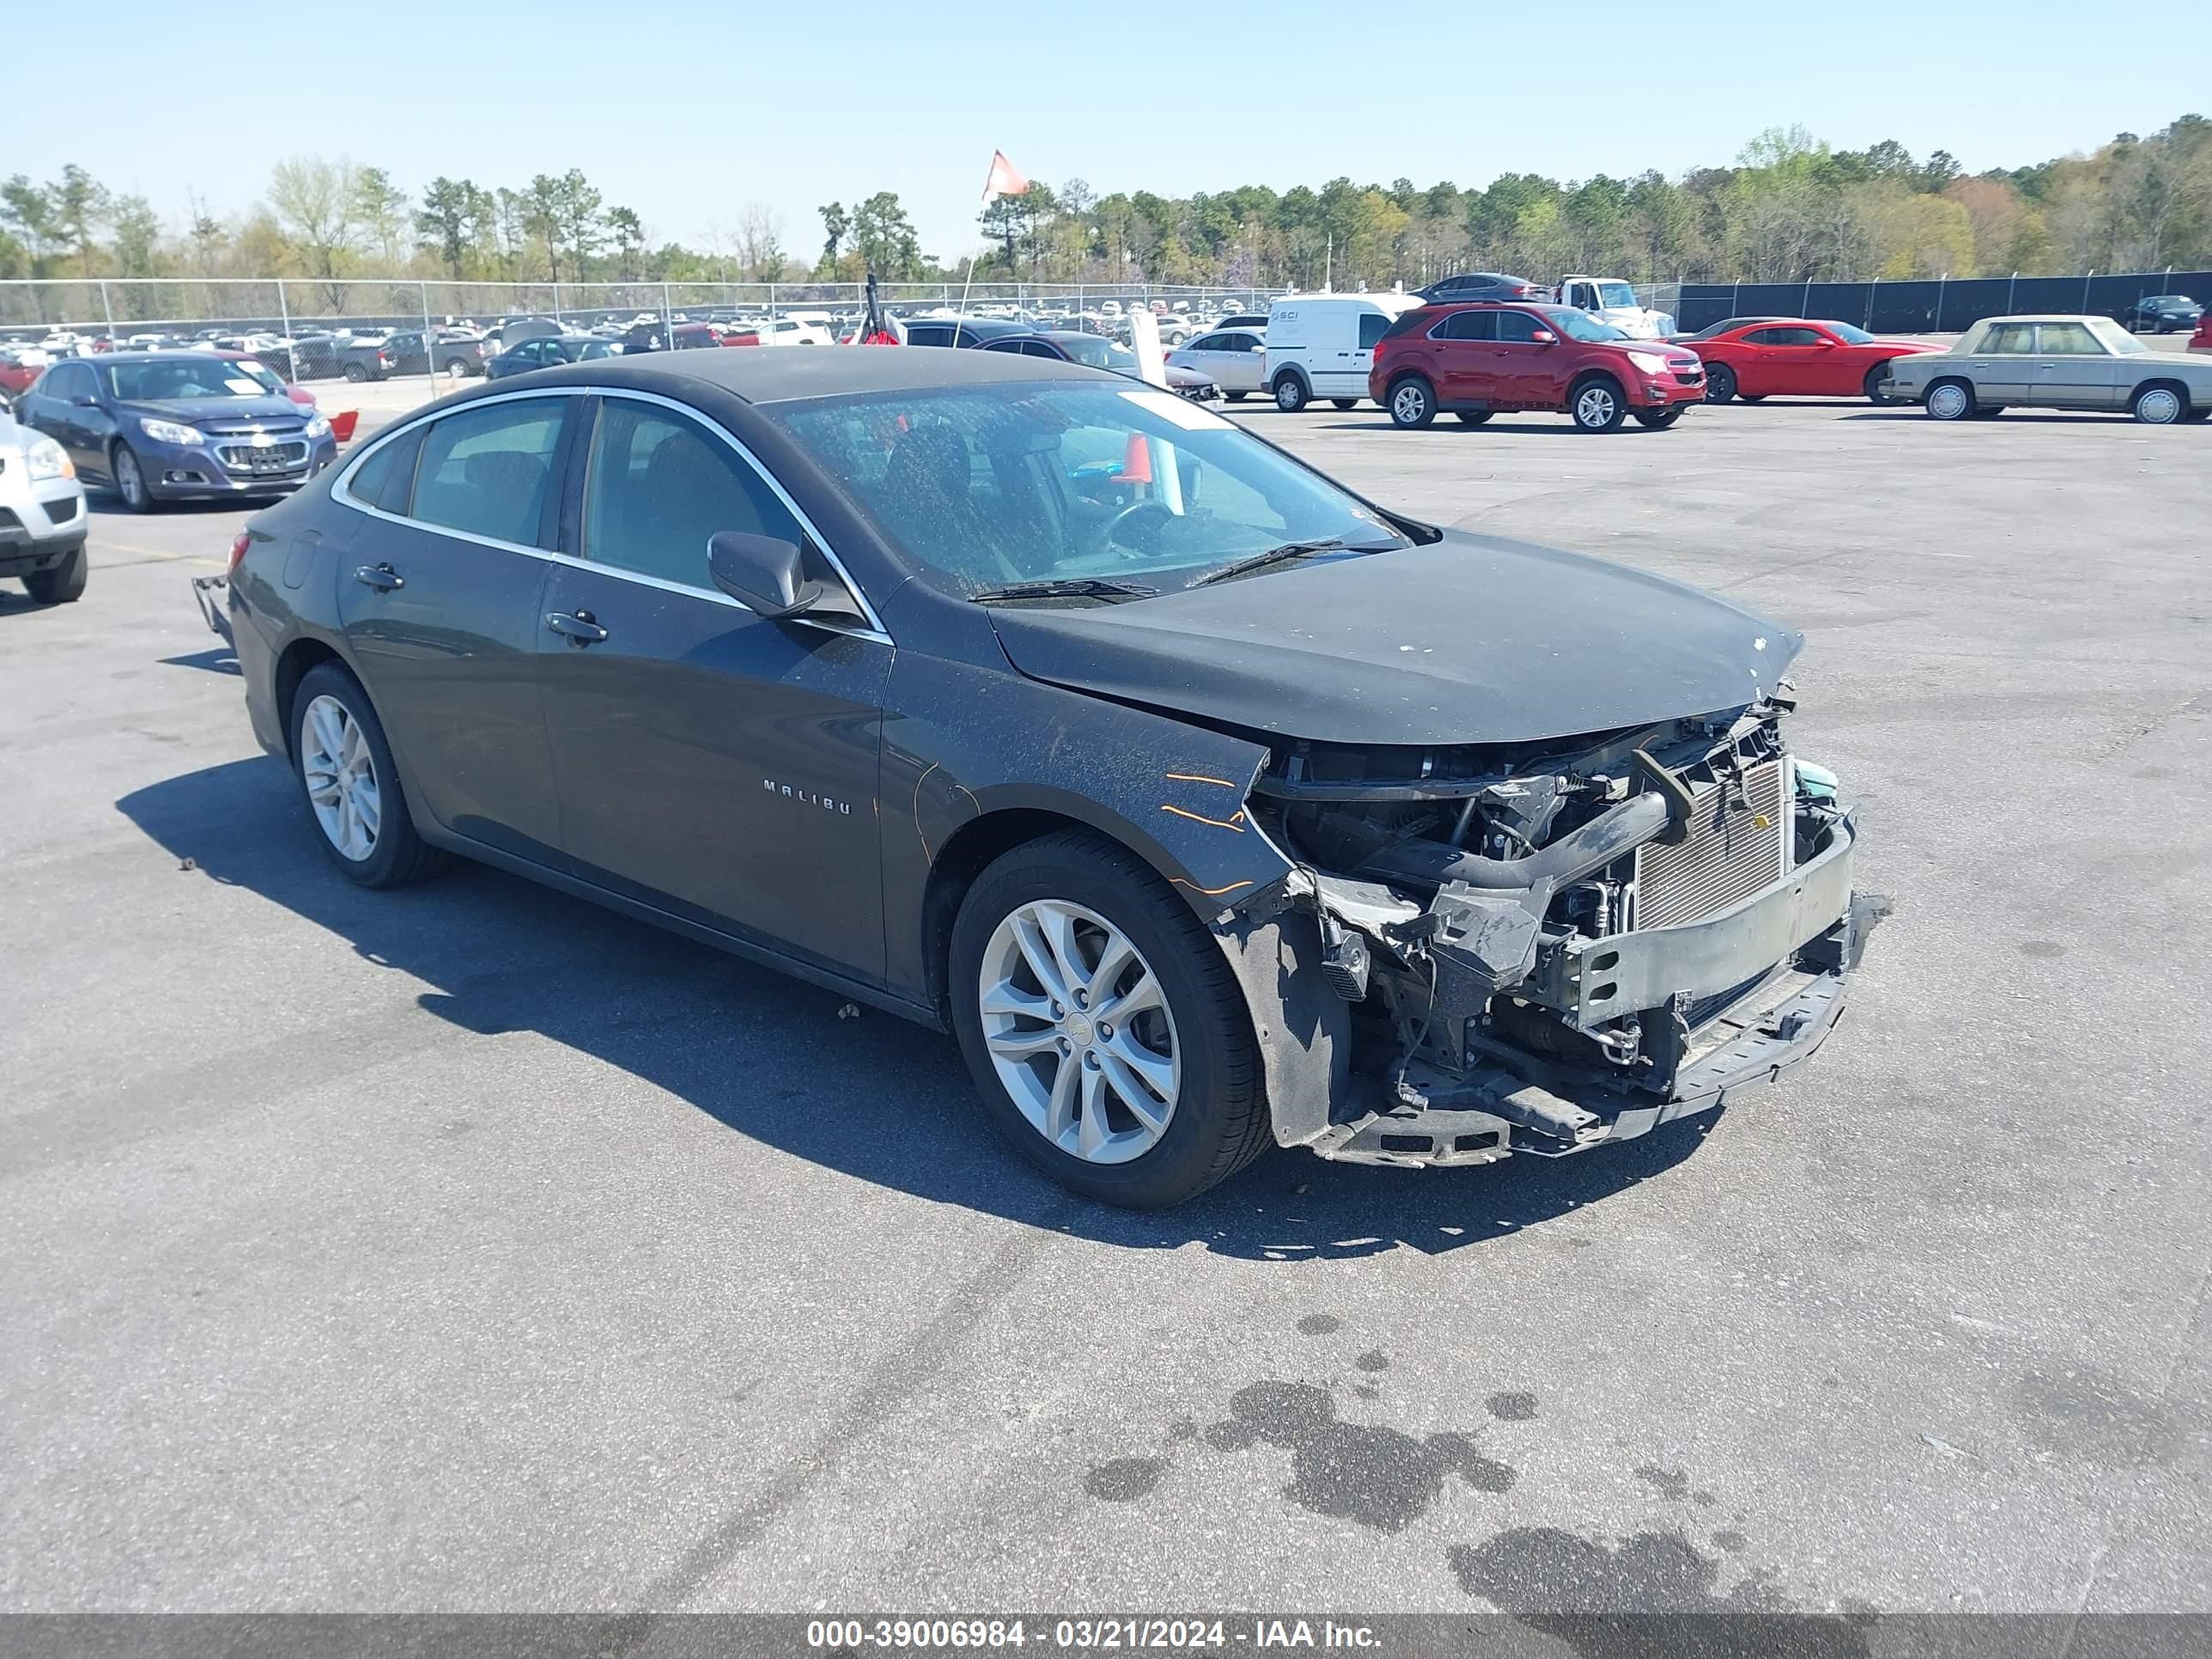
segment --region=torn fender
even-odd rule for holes
[[[1214,929],[1245,998],[1258,1043],[1275,1140],[1285,1146],[1306,1145],[1328,1133],[1332,1104],[1346,1095],[1349,1083],[1350,1019],[1348,1005],[1332,990],[1320,966],[1322,948],[1317,918],[1309,905],[1280,909],[1262,921],[1238,915]]]

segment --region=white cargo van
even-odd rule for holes
[[[1424,303],[1416,295],[1397,293],[1354,295],[1304,295],[1277,299],[1271,304],[1266,331],[1266,385],[1281,410],[1295,413],[1313,398],[1328,398],[1340,409],[1349,409],[1367,394],[1374,346],[1395,317]]]

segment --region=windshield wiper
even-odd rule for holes
[[[968,595],[969,602],[982,603],[1068,597],[1090,597],[1109,599],[1149,598],[1157,595],[1158,588],[1142,584],[1106,578],[1085,577],[1018,582],[980,590]]]
[[[1340,537],[1285,542],[1266,550],[1234,562],[1206,574],[1188,585],[1192,587],[1209,585],[1281,563],[1331,550],[1370,553],[1388,550],[1379,546],[1353,547]]]

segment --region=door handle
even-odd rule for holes
[[[605,641],[608,636],[608,630],[597,623],[591,612],[586,610],[572,613],[548,613],[544,619],[550,630],[569,640],[572,644],[580,647]]]
[[[366,565],[357,568],[354,574],[356,580],[380,592],[387,592],[404,587],[404,580],[386,562],[373,566]]]

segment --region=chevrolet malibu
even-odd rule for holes
[[[145,513],[167,501],[276,495],[294,490],[337,459],[337,444],[327,419],[294,401],[272,371],[251,359],[190,349],[129,353],[54,362],[19,402],[16,418],[58,441],[84,479],[106,485],[133,513]]]
[[[1271,1141],[1355,1162],[1437,1166],[1581,1153],[1729,1100],[1808,1055],[1831,1031],[1881,901],[1853,890],[1854,826],[1832,776],[1787,747],[1793,631],[1690,587],[1587,557],[1440,530],[1362,497],[1186,399],[1080,365],[1024,356],[874,346],[827,352],[682,353],[580,363],[462,392],[397,422],[333,472],[256,518],[234,549],[227,602],[255,734],[293,769],[312,831],[343,878],[388,889],[465,855],[710,943],[956,1036],[989,1115],[1027,1158],[1084,1194],[1133,1206],[1172,1205],[1233,1174]]]

